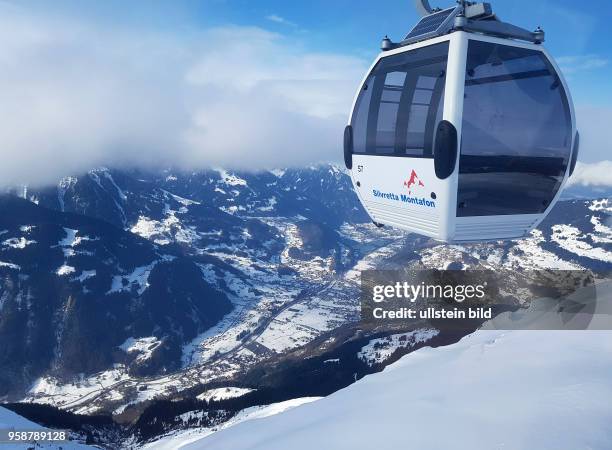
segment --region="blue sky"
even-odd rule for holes
[[[383,11],[380,1],[318,0],[295,2],[275,0],[129,0],[0,0],[0,113],[1,157],[0,184],[40,184],[56,182],[58,177],[100,166],[177,166],[190,169],[213,165],[241,169],[263,169],[328,161],[341,162],[343,130],[357,85],[377,53],[384,34],[399,41],[418,19],[411,0],[387,0]],[[494,10],[503,20],[532,29],[540,24],[547,32],[547,47],[560,64],[571,87],[582,138],[581,162],[592,164],[611,159],[608,129],[612,119],[612,48],[612,29],[605,22],[612,14],[612,2],[590,2],[586,11],[570,0],[543,1],[501,0],[493,3]],[[611,181],[609,164],[586,178]],[[435,7],[452,5],[429,0]]]
[[[96,22],[157,29],[179,34],[199,29],[230,24],[260,27],[285,34],[296,43],[312,50],[340,52],[370,59],[377,54],[380,40],[386,33],[395,40],[402,37],[418,19],[411,0],[388,0],[384,2],[339,0],[282,1],[278,0],[189,0],[168,2],[163,0],[137,0],[129,2],[115,0],[100,2],[77,0],[62,0],[54,2],[52,11],[47,1],[37,0],[25,3],[34,8],[43,8],[52,14],[69,15]],[[492,2],[495,12],[504,20],[531,29],[541,25],[547,33],[546,48],[568,68],[567,74],[576,102],[584,102],[595,105],[612,105],[612,88],[609,81],[612,70],[612,28],[608,20],[612,15],[612,2],[602,0],[585,3],[567,0],[544,1],[512,0],[500,0]],[[448,6],[454,2],[431,0],[431,5]]]

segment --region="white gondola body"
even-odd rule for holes
[[[433,45],[448,43],[448,55],[442,106],[437,118],[450,122],[456,128],[458,147],[454,169],[448,178],[441,179],[436,176],[433,157],[390,156],[353,151],[351,175],[355,191],[373,222],[417,233],[444,242],[471,242],[519,238],[526,236],[543,220],[557,202],[569,173],[569,163],[576,133],[575,114],[568,87],[559,69],[542,45],[528,43],[461,31],[456,31],[447,35],[401,47],[380,54],[364,79],[354,100],[349,123],[357,134],[364,131],[355,128],[357,104],[372,70],[384,59]],[[482,42],[531,50],[542,54],[553,69],[563,87],[569,119],[567,126],[571,128],[565,170],[551,198],[546,201],[547,206],[538,212],[504,214],[462,215],[458,203],[460,161],[462,154],[462,129],[464,121],[464,98],[466,94],[466,64],[470,42]],[[517,188],[518,202],[520,202],[521,188]],[[528,194],[529,186],[524,186],[524,195]],[[486,190],[489,186],[483,185],[481,189]]]

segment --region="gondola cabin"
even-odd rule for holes
[[[540,29],[530,32],[502,22],[492,13],[488,4],[461,5],[426,15],[400,44],[394,44],[385,37],[383,49],[362,82],[355,99],[344,137],[345,161],[359,199],[374,222],[414,232],[445,242],[470,242],[524,237],[544,219],[554,205],[576,162],[578,143],[574,110],[567,85],[554,61],[543,47],[544,33]]]

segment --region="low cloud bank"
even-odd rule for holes
[[[612,161],[608,160],[590,164],[578,162],[574,174],[569,180],[568,185],[570,186],[574,185],[591,186],[612,187]]]
[[[0,118],[0,159],[0,185],[49,183],[68,173],[77,173],[98,165],[149,167],[171,165],[188,168],[216,165],[244,169],[299,165],[341,159],[342,131],[357,83],[367,66],[367,62],[340,54],[312,52],[278,34],[260,28],[229,26],[198,31],[167,34],[143,30],[104,29],[100,26],[38,16],[18,7],[0,3]]]

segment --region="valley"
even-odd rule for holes
[[[583,268],[608,274],[612,264],[612,209],[607,198],[563,200],[530,238],[518,241],[464,245],[442,245],[428,239],[371,224],[355,198],[347,175],[332,164],[308,168],[245,174],[224,171],[136,173],[98,169],[80,177],[64,178],[55,188],[19,190],[20,196],[5,195],[3,206],[12,213],[0,219],[0,312],[0,342],[13,342],[2,354],[21,354],[12,364],[28,368],[16,378],[9,363],[0,375],[12,381],[1,395],[4,401],[43,404],[81,415],[112,417],[124,433],[142,441],[183,428],[202,426],[211,418],[177,419],[190,411],[226,411],[220,424],[245,408],[305,397],[324,396],[384,367],[404,354],[426,345],[436,346],[458,341],[467,331],[452,333],[422,328],[422,324],[377,330],[360,323],[360,278],[362,270],[418,268],[511,270]],[[44,351],[37,357],[29,356],[28,348],[37,339]],[[236,393],[216,400],[217,406],[206,403],[213,393],[225,391]],[[160,417],[158,406],[169,400],[177,408]]]

